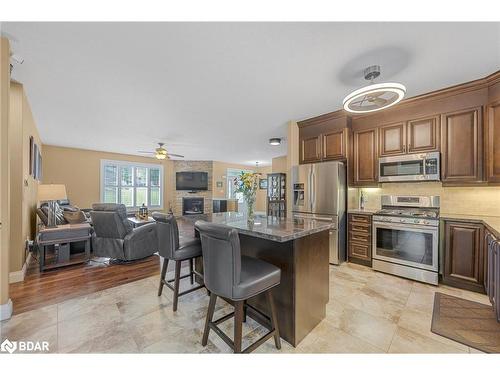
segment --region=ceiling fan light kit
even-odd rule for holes
[[[382,110],[390,107],[398,103],[403,99],[406,92],[406,87],[399,83],[385,83],[373,84],[373,80],[380,75],[380,67],[376,65],[365,68],[364,75],[366,80],[370,80],[371,84],[362,88],[358,89],[347,95],[343,101],[343,107],[347,112],[356,113],[367,113]]]
[[[159,142],[161,143],[158,143],[159,147],[155,149],[155,151],[154,152],[146,151],[138,151],[138,153],[146,154],[150,154],[154,155],[155,158],[159,160],[169,159],[172,157],[184,158],[184,156],[182,155],[170,153],[166,152],[168,151],[163,147],[164,143]]]

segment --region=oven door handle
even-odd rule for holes
[[[389,229],[398,228],[405,229],[413,231],[426,232],[438,232],[439,227],[434,227],[422,225],[406,224],[392,223],[388,223],[374,222],[373,225],[374,228],[384,228]]]

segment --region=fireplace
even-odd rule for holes
[[[185,215],[196,215],[203,214],[204,212],[204,198],[202,197],[195,197],[189,198],[183,197],[182,202],[182,214]]]

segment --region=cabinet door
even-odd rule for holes
[[[314,137],[309,137],[301,139],[300,144],[301,148],[300,153],[300,163],[306,163],[317,162],[321,160],[321,149],[320,136],[312,136]]]
[[[379,130],[379,144],[380,156],[384,156],[399,155],[406,153],[406,144],[405,127],[405,123],[397,123],[395,124],[381,126]]]
[[[322,135],[323,143],[323,160],[341,160],[346,158],[347,131],[347,129],[341,129],[332,132],[326,133]]]
[[[482,244],[483,236],[483,228],[482,224],[469,223],[446,221],[445,226],[445,243],[444,260],[443,283],[460,288],[471,290],[484,293],[484,253]]]
[[[377,184],[378,174],[378,160],[377,156],[378,152],[377,147],[377,129],[372,129],[368,130],[358,131],[354,132],[354,148],[353,153],[354,165],[353,182],[355,186],[372,186]]]
[[[432,117],[428,118],[407,121],[407,147],[408,153],[417,153],[435,151],[439,150],[439,134],[438,117]]]
[[[487,179],[489,182],[500,183],[500,101],[498,101],[489,105],[487,109],[487,132],[486,136],[487,148]]]
[[[482,178],[482,124],[481,107],[450,113],[443,114],[441,119],[442,181],[445,182],[479,182]]]

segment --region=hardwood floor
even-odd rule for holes
[[[32,257],[23,282],[11,284],[9,290],[14,309],[13,314],[18,314],[44,306],[55,304],[70,299],[157,275],[159,280],[160,266],[159,256],[154,255],[144,259],[130,263],[110,264],[108,258],[93,258],[89,263],[54,269],[40,273],[38,261]],[[178,219],[181,243],[183,238],[194,238],[194,220]],[[168,271],[173,270],[174,262],[170,262]]]
[[[158,255],[154,255],[142,260],[125,264],[109,264],[108,258],[94,258],[87,264],[61,268],[40,273],[38,269],[38,262],[32,258],[24,281],[10,285],[10,295],[14,308],[14,315],[41,307],[61,302],[65,300],[99,291],[159,274],[160,264]]]

